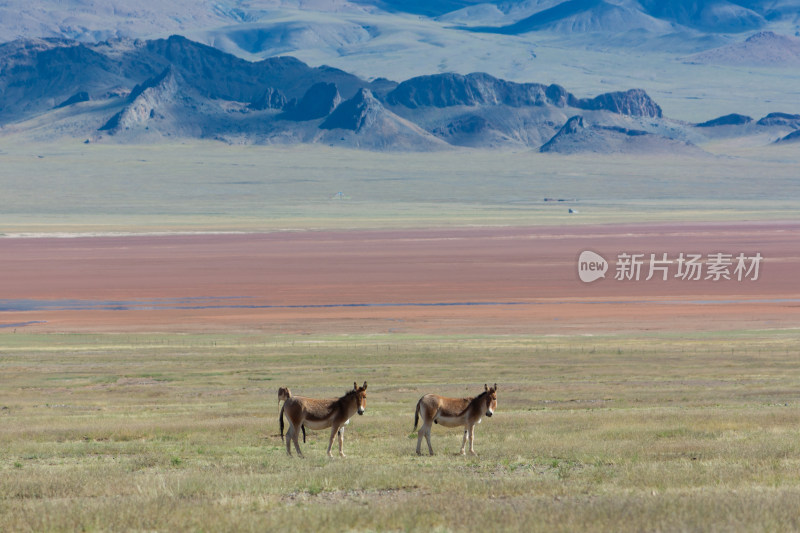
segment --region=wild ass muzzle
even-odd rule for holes
[[[280,420],[281,434],[283,438],[283,417],[285,416],[289,423],[285,438],[287,454],[291,455],[291,443],[293,442],[297,454],[302,457],[298,441],[298,429],[305,427],[314,430],[319,430],[331,427],[331,431],[327,454],[330,458],[334,439],[338,434],[339,450],[339,455],[345,457],[343,450],[343,438],[344,426],[349,423],[350,418],[355,414],[363,415],[366,408],[366,399],[367,381],[360,388],[354,381],[354,388],[337,399],[317,399],[291,395],[287,389],[285,394],[286,398],[282,407]]]
[[[418,433],[416,453],[421,456],[421,446],[423,435],[426,439],[430,455],[434,454],[431,444],[430,434],[432,425],[435,423],[445,427],[465,427],[460,453],[464,456],[467,439],[469,442],[469,451],[471,455],[476,455],[473,446],[475,425],[480,423],[483,415],[491,417],[496,409],[497,403],[497,383],[490,389],[486,383],[484,392],[473,398],[448,398],[433,394],[427,394],[419,400],[416,407],[414,425],[415,431],[421,415],[423,423]]]

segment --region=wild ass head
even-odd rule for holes
[[[285,401],[291,397],[291,392],[289,388],[285,387],[280,387],[278,391],[278,401]]]
[[[352,393],[356,395],[356,398],[358,409],[357,411],[359,415],[363,415],[366,408],[366,396],[367,382],[365,381],[362,387],[358,387],[357,383],[354,381],[354,387]]]
[[[486,412],[486,416],[491,417],[493,414],[497,406],[497,397],[496,393],[497,389],[497,384],[495,383],[493,387],[489,389],[488,384],[485,384],[485,392]]]

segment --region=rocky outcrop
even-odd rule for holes
[[[283,109],[287,104],[287,100],[284,94],[280,90],[270,87],[265,90],[265,91],[261,97],[250,103],[249,108],[256,110],[276,109],[280,110]]]
[[[783,113],[775,112],[777,113],[771,113],[760,119],[757,123],[760,126],[777,126],[788,127],[794,129],[800,129],[800,115]]]
[[[800,130],[797,130],[775,141],[776,144],[781,143],[779,144],[788,143],[800,143]]]
[[[479,115],[467,115],[458,118],[441,127],[434,130],[434,134],[443,137],[466,136],[474,136],[483,133],[492,129],[492,125],[486,118]]]
[[[448,149],[450,145],[434,136],[417,125],[397,115],[384,107],[368,89],[361,89],[350,99],[341,103],[318,128],[323,134],[318,140],[329,144],[349,146],[373,150],[390,151],[426,151]]]
[[[383,105],[375,98],[370,90],[366,89],[360,89],[354,97],[342,103],[337,107],[319,127],[323,129],[345,129],[359,132],[366,127],[373,125],[381,114],[386,112]]]
[[[178,91],[178,85],[173,69],[169,66],[165,71],[155,77],[135,87],[128,98],[128,105],[106,122],[98,131],[106,131],[112,135],[122,130],[131,128],[137,125],[142,124],[157,116],[159,107],[172,102],[175,98]]]
[[[704,128],[721,126],[744,125],[753,122],[752,117],[734,113],[726,115],[704,122],[696,124],[696,127]]]
[[[585,143],[591,135],[587,130],[587,125],[582,116],[578,115],[570,118],[558,132],[546,143],[540,147],[539,151],[543,153],[557,152],[562,153],[569,153],[581,151],[577,146],[578,142],[582,141]],[[571,145],[576,145],[576,147],[570,146]]]
[[[386,101],[392,105],[401,105],[409,108],[490,105],[505,105],[513,107],[538,106],[550,105],[558,107],[570,106],[588,110],[604,110],[631,116],[662,117],[662,110],[642,89],[633,89],[623,92],[606,93],[591,99],[578,99],[566,91],[563,87],[554,84],[549,86],[535,83],[516,83],[498,79],[484,73],[475,73],[464,76],[451,73],[416,77],[401,83],[392,91],[387,94]]]
[[[535,83],[516,83],[498,79],[485,73],[474,73],[466,75],[448,73],[416,77],[403,82],[386,95],[386,101],[391,105],[401,105],[413,109],[425,107],[438,107],[486,105],[506,105],[514,107],[551,105],[562,106],[566,104],[568,93],[562,87],[555,85],[547,86]]]
[[[583,117],[579,115],[570,118],[556,135],[551,140],[568,135],[575,134],[583,130],[587,127]]]
[[[55,106],[55,109],[66,107],[77,103],[89,101],[90,99],[88,92],[84,91],[79,91],[70,97],[59,104]]]
[[[663,153],[681,153],[699,155],[705,153],[692,144],[667,138],[640,130],[624,128],[619,126],[593,125],[588,124],[582,116],[574,116],[568,120],[558,133],[540,148],[540,152],[549,153],[571,154],[576,153],[599,153],[603,154],[622,153],[640,154]]]
[[[568,101],[570,106],[588,110],[604,110],[624,115],[633,116],[661,118],[663,115],[660,106],[651,99],[643,89],[630,89],[629,91],[605,93],[591,99],[578,99],[572,98]]]
[[[301,100],[295,104],[281,116],[287,120],[302,121],[314,120],[328,116],[341,102],[341,97],[336,85],[332,83],[320,82],[310,87]]]
[[[136,85],[131,91],[127,98],[129,102],[133,102],[144,92],[148,89],[157,88],[165,83],[165,79],[171,78],[174,83],[174,70],[172,66],[168,66],[158,75],[146,80],[140,84]]]

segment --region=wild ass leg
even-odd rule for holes
[[[434,453],[431,446],[430,435],[431,426],[429,422],[425,422],[421,427],[418,432],[418,439],[416,451],[417,455],[421,455],[421,445],[423,437],[426,439],[430,455],[434,455]]]
[[[293,425],[290,423],[287,429],[285,436],[285,441],[287,454],[291,457],[291,448],[293,428]]]
[[[338,432],[339,451],[339,455],[342,457],[346,457],[343,451],[343,439],[344,427],[341,427]]]
[[[429,451],[429,455],[434,455],[434,453],[431,444],[431,429],[432,427],[429,423],[426,428],[425,435]]]
[[[465,449],[468,436],[468,430],[465,428],[463,436],[461,449],[460,452],[461,455],[465,455]]]
[[[337,435],[339,430],[339,427],[335,424],[333,424],[331,428],[331,432],[329,441],[329,445],[327,449],[327,456],[332,457],[331,451],[334,440],[334,439]]]
[[[474,430],[475,426],[474,424],[469,427],[469,451],[472,456],[476,455],[473,445],[474,441]]]
[[[298,436],[299,438],[299,433],[298,428],[292,426],[292,440],[294,444],[295,449],[298,455],[298,456],[303,457],[303,455],[299,447]]]

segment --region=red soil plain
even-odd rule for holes
[[[442,229],[277,232],[271,233],[59,238],[8,238],[0,240],[0,332],[260,332],[282,334],[372,334],[389,333],[440,334],[584,334],[656,331],[695,331],[800,328],[800,222],[744,222],[740,223],[689,223],[539,227],[485,227]],[[660,272],[647,282],[650,253],[661,259],[663,252],[673,261],[681,254],[732,254],[731,279],[687,281],[676,277],[677,263],[670,263],[666,282]],[[606,278],[584,284],[578,277],[578,256],[584,250],[596,251],[610,262]],[[621,253],[643,253],[645,261],[639,280],[615,280],[617,259]],[[735,258],[741,253],[748,257],[761,254],[758,279],[735,279]]]

